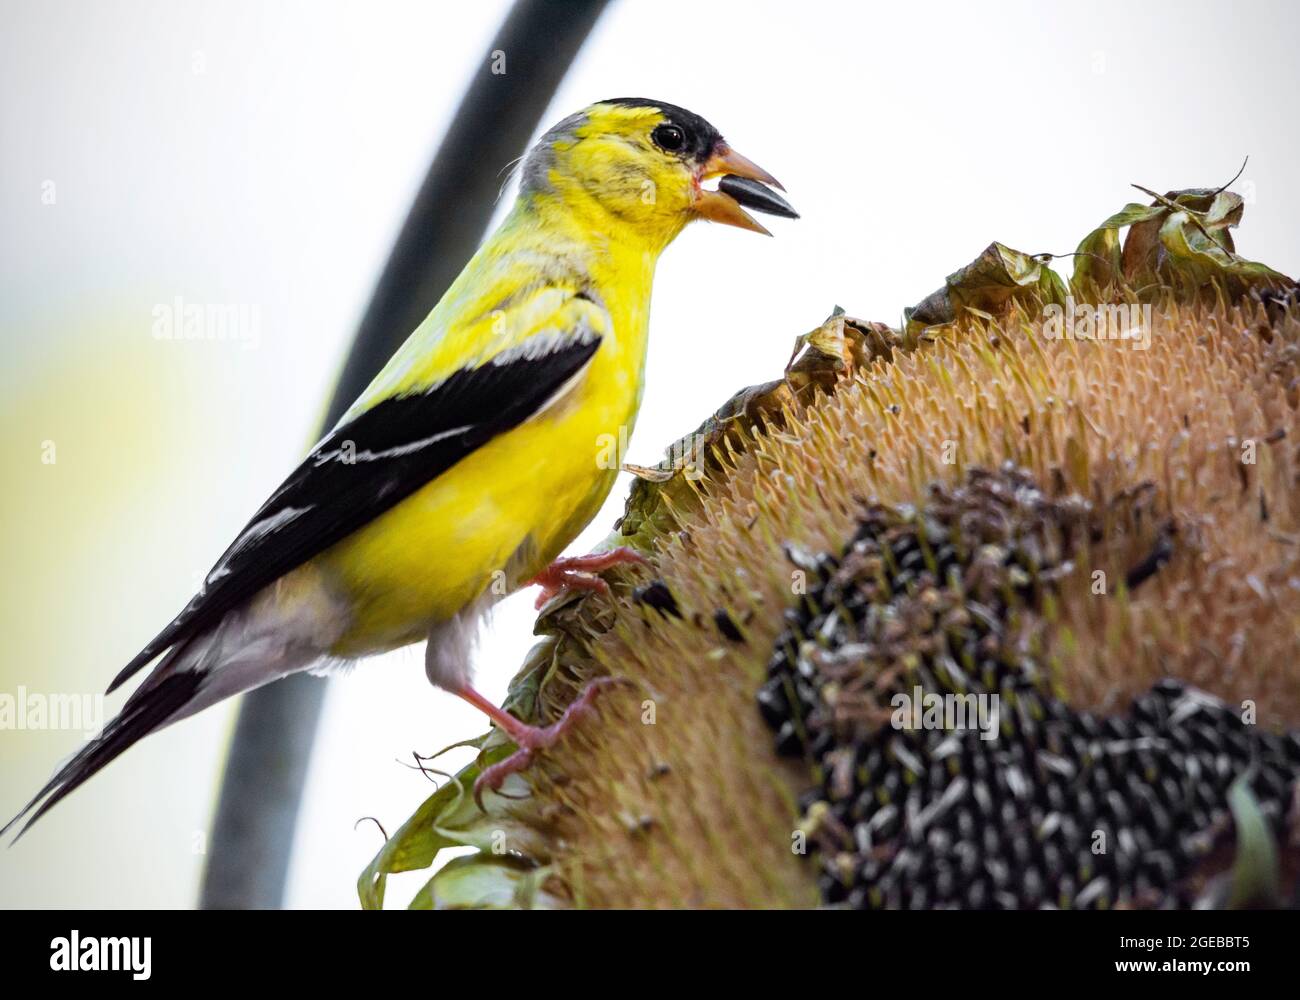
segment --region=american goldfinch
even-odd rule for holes
[[[604,587],[594,573],[641,558],[626,549],[566,560],[557,557],[596,513],[616,480],[618,461],[601,460],[609,442],[630,435],[642,395],[651,285],[658,256],[692,219],[702,218],[767,233],[740,205],[791,217],[794,211],[764,184],[780,187],[772,176],[730,148],[713,125],[685,109],[645,98],[602,101],[563,120],[543,135],[522,162],[518,197],[508,217],[475,254],[448,291],[336,425],[253,516],[182,611],[113,679],[110,692],[152,661],[157,664],[101,734],[78,752],[3,830],[30,813],[29,824],[140,738],[225,698],[304,669],[356,659],[427,639],[426,670],[431,681],[480,707],[517,745],[516,755],[484,773],[481,783],[491,788],[557,739],[599,688],[588,688],[561,722],[545,729],[525,725],[479,695],[470,684],[470,647],[483,612],[503,595],[534,581],[549,593],[570,586]],[[708,178],[721,178],[717,191],[701,186]]]

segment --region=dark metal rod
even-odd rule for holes
[[[521,152],[608,0],[516,0],[466,93],[401,230],[355,338],[330,404],[326,425],[331,427],[407,336],[432,309],[473,252],[489,222],[502,181],[499,170]],[[301,795],[325,691],[325,680],[300,673],[244,696],[224,773],[200,895],[201,909],[276,908],[282,904]]]

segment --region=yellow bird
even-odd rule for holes
[[[479,695],[470,684],[470,649],[481,615],[500,597],[529,583],[541,583],[544,597],[568,586],[604,589],[597,572],[641,558],[629,550],[557,559],[603,504],[619,470],[606,445],[630,435],[642,396],[651,286],[658,256],[692,219],[703,218],[766,233],[741,204],[791,218],[796,213],[765,184],[780,187],[772,176],[732,149],[709,123],[683,108],[642,98],[600,102],[558,123],[527,153],[514,209],[350,409],[263,506],[211,570],[197,596],[114,678],[110,692],[155,659],[159,662],[102,733],[76,754],[4,829],[31,813],[24,831],[59,800],[144,736],[227,697],[298,671],[356,659],[427,639],[426,670],[431,681],[480,707],[517,744],[516,754],[483,773],[478,790],[492,788],[557,739],[598,690],[591,686],[560,723],[544,729],[525,725]],[[701,184],[720,177],[715,191]]]

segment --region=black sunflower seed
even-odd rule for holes
[[[864,513],[851,542],[838,554],[786,548],[814,585],[786,615],[756,700],[782,754],[807,757],[819,784],[799,800],[805,814],[819,802],[836,820],[811,846],[814,864],[835,858],[818,879],[825,903],[863,908],[1191,906],[1189,875],[1216,851],[1216,836],[1232,826],[1225,795],[1233,780],[1252,769],[1251,787],[1267,820],[1280,835],[1300,769],[1300,733],[1270,733],[1244,724],[1229,707],[1173,678],[1163,679],[1125,708],[1100,714],[1074,708],[1053,692],[1042,665],[1009,639],[1011,615],[1041,597],[1056,568],[1069,561],[1071,533],[1088,531],[1087,505],[1050,501],[1026,474],[1005,466],[995,471],[974,470],[958,488],[935,486],[920,509],[873,506]],[[992,730],[897,730],[879,714],[854,722],[838,718],[821,699],[831,661],[837,686],[872,693],[887,719],[894,695],[998,695],[999,725]],[[851,764],[848,795],[841,784],[845,759]]]

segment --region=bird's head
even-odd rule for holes
[[[522,191],[526,194],[557,196],[570,210],[593,216],[589,222],[607,231],[623,228],[661,249],[689,222],[700,217],[768,235],[768,231],[748,214],[741,205],[796,219],[793,209],[766,185],[782,188],[773,176],[733,149],[710,123],[690,111],[664,102],[635,98],[621,98],[599,102],[555,125],[529,153],[522,168]]]

